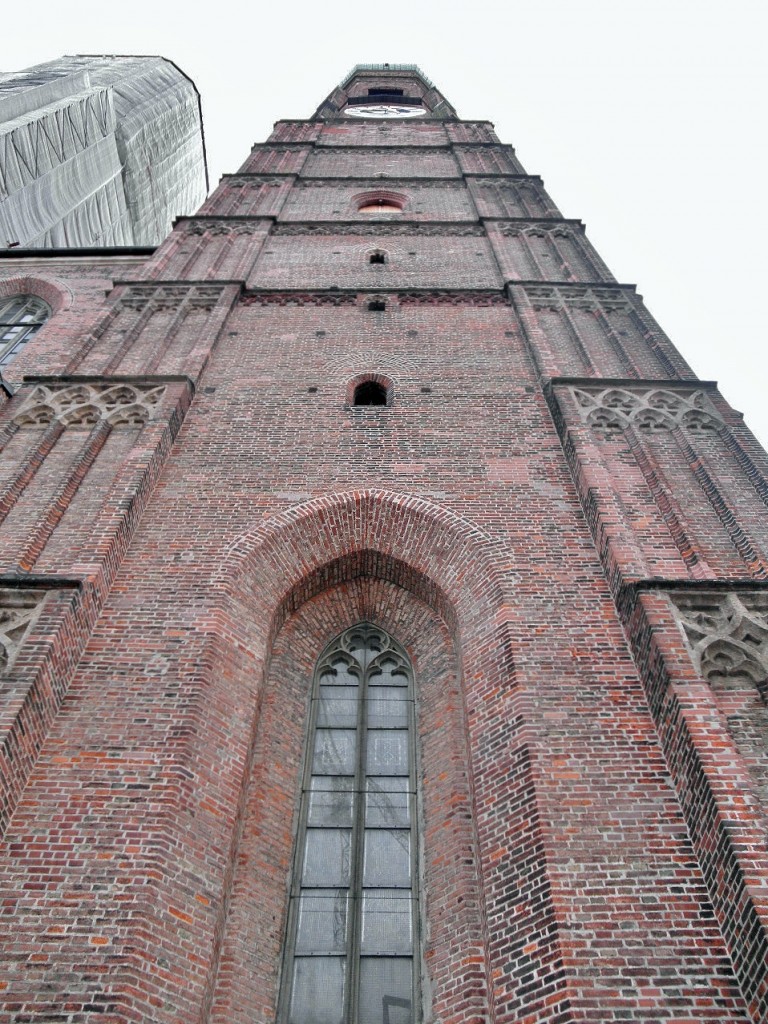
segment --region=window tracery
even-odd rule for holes
[[[290,902],[280,1020],[292,1024],[410,1024],[418,1020],[418,906],[415,828],[414,713],[412,669],[406,651],[383,630],[362,622],[343,633],[323,652],[315,670],[308,735],[308,746]]]

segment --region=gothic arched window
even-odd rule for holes
[[[11,361],[49,318],[51,310],[47,303],[35,296],[25,294],[0,299],[0,370]]]
[[[347,630],[325,650],[317,665],[313,685],[306,760],[291,893],[279,1020],[288,1024],[415,1024],[419,1019],[418,913],[414,749],[413,675],[406,651],[384,631],[366,622]]]

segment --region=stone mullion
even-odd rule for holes
[[[623,430],[628,446],[645,480],[650,494],[689,572],[698,579],[711,579],[714,574],[686,523],[683,511],[653,454],[630,425]]]
[[[47,512],[28,540],[18,559],[18,569],[23,572],[31,572],[36,562],[54,531],[59,524],[78,490],[105,444],[112,430],[111,425],[105,420],[101,420],[91,431],[73,466],[50,501]]]
[[[694,449],[682,428],[678,425],[672,431],[672,435],[684,457],[688,462],[692,473],[706,499],[720,520],[737,552],[747,564],[751,573],[758,579],[768,579],[768,562],[748,532],[740,523],[735,509],[728,503],[716,482],[716,474],[710,472],[703,455]]]
[[[32,481],[65,429],[60,419],[55,418],[46,428],[36,446],[29,451],[19,467],[14,477],[5,488],[0,497],[0,524],[2,524]]]

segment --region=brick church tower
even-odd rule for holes
[[[698,381],[628,285],[617,283],[585,237],[485,122],[465,122],[415,66],[359,66],[307,121],[284,121],[157,250],[20,252],[0,261],[6,395],[0,414],[0,605],[2,609],[2,787],[0,861],[0,1021],[69,1024],[501,1024],[763,1022],[768,1021],[768,560],[766,456],[711,382]]]

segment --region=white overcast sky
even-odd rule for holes
[[[620,281],[637,284],[650,309],[701,378],[719,380],[723,393],[768,445],[768,414],[765,295],[768,231],[765,193],[768,165],[768,76],[766,54],[768,7],[764,0],[642,0],[475,0],[466,4],[432,0],[391,3],[219,2],[136,0],[126,3],[38,0],[3,17],[3,71],[17,70],[68,53],[156,53],[171,58],[196,82],[202,97],[211,182],[238,168],[253,142],[264,140],[277,118],[306,118],[354,64],[365,62],[418,63],[463,117],[492,120],[502,141],[513,144],[528,172],[539,174],[565,216],[584,219],[589,236]]]

